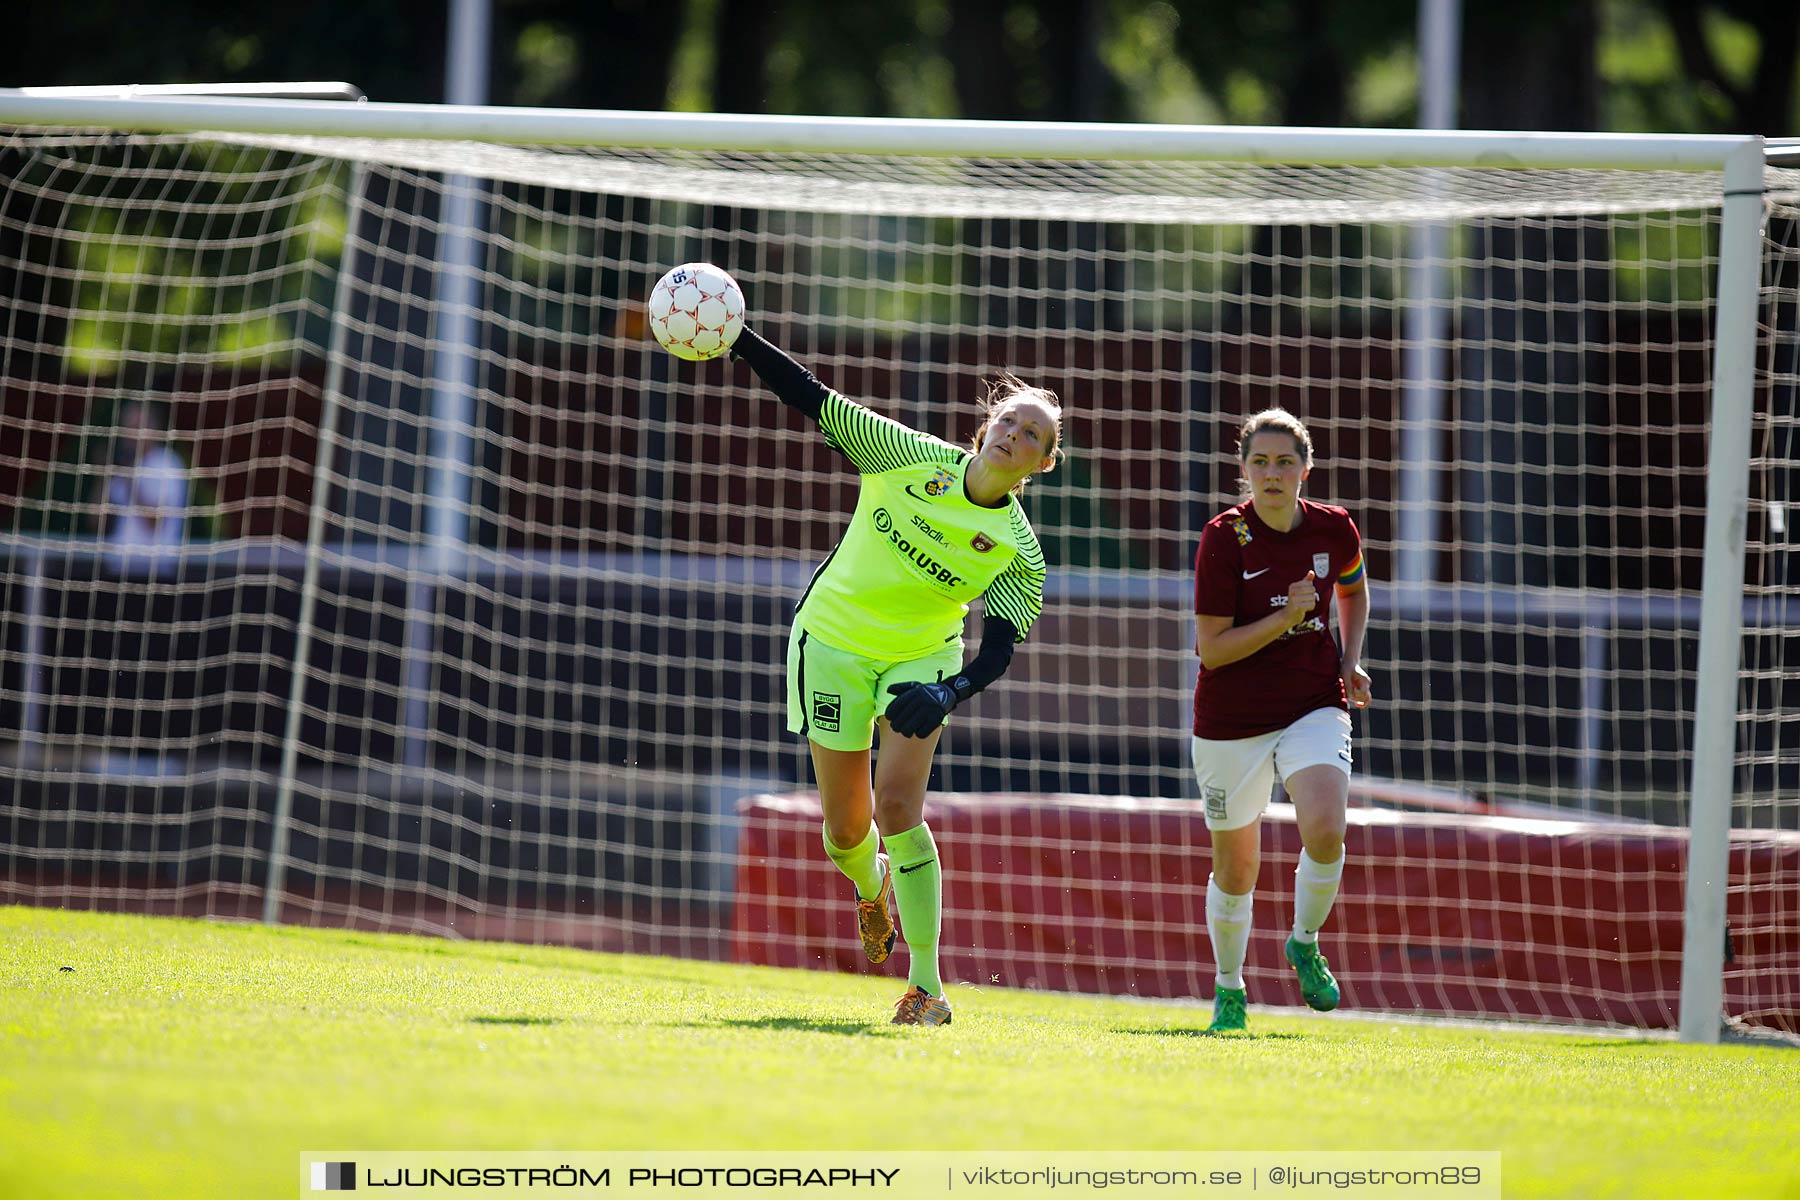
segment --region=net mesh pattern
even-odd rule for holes
[[[646,338],[641,300],[669,265],[713,260],[744,284],[754,324],[840,391],[950,441],[967,442],[984,380],[1007,369],[1064,396],[1068,462],[1030,486],[1026,504],[1052,567],[1043,617],[1006,677],[956,716],[933,785],[998,826],[944,837],[966,857],[1000,837],[1011,856],[980,867],[998,886],[954,933],[982,954],[1037,956],[1019,979],[1209,995],[1207,966],[1184,939],[1203,926],[1205,871],[1166,839],[1194,802],[1186,735],[1193,678],[1192,557],[1200,526],[1236,499],[1235,429],[1247,413],[1278,403],[1306,419],[1318,446],[1309,495],[1349,508],[1362,530],[1376,607],[1367,654],[1381,700],[1356,720],[1357,804],[1466,818],[1366,826],[1368,863],[1333,956],[1353,1005],[1665,1024],[1673,1007],[1698,624],[1720,183],[1712,174],[725,154],[227,135],[189,138],[16,130],[1,141],[0,264],[5,661],[0,671],[0,896],[37,902],[257,915],[278,825],[286,832],[284,919],[723,956],[742,905],[800,916],[829,908],[803,861],[771,877],[738,847],[784,834],[785,808],[739,802],[811,784],[804,746],[783,732],[790,611],[854,505],[856,476],[812,429],[730,364],[678,365]],[[1759,331],[1727,997],[1736,1018],[1791,1029],[1800,921],[1800,729],[1791,584],[1798,172],[1771,171]],[[189,479],[178,546],[155,552],[118,544],[120,415],[131,400],[149,406]],[[1080,930],[1090,963],[1003,937],[1056,862],[1099,870],[1038,898]],[[1491,847],[1536,821],[1560,828],[1541,858],[1505,861]],[[777,924],[761,940],[804,960],[810,932]],[[1533,989],[1555,976],[1580,1003],[1540,1006]],[[1253,963],[1253,987],[1285,979],[1278,961]],[[985,793],[1090,801],[978,804]]]

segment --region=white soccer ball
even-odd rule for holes
[[[705,361],[721,356],[731,347],[743,329],[745,304],[741,289],[729,273],[709,263],[689,263],[670,270],[655,284],[647,304],[648,324],[657,341],[673,355],[687,361]]]

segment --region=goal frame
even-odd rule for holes
[[[1451,131],[1093,124],[665,113],[258,99],[37,94],[0,91],[0,122],[15,126],[96,128],[158,133],[271,133],[736,151],[1213,161],[1334,166],[1585,168],[1719,172],[1723,181],[1713,349],[1699,651],[1696,680],[1679,1021],[1682,1041],[1714,1044],[1721,1038],[1728,862],[1738,708],[1757,322],[1766,140],[1751,136]],[[315,538],[307,547],[301,639],[321,551]],[[279,880],[287,814],[278,805],[270,883]],[[291,786],[297,696],[291,702],[282,791]],[[340,366],[342,305],[333,320],[329,371]],[[334,442],[329,416],[335,399],[328,381],[321,454]]]

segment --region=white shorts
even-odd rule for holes
[[[1260,817],[1271,800],[1276,771],[1284,781],[1309,766],[1331,765],[1351,775],[1351,721],[1347,711],[1333,707],[1312,710],[1282,730],[1248,738],[1224,740],[1192,739],[1191,760],[1204,806],[1204,817],[1209,830],[1230,830],[1245,827]]]

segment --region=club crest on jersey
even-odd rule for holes
[[[1240,546],[1250,544],[1252,536],[1246,521],[1242,516],[1233,518],[1230,524]]]
[[[947,492],[955,480],[954,474],[946,468],[941,467],[936,470],[932,479],[923,486],[927,495],[934,497],[941,496]]]
[[[983,532],[976,532],[970,544],[976,552],[985,554],[991,551],[997,543]]]
[[[1312,560],[1313,572],[1316,579],[1324,579],[1328,576],[1330,569],[1330,553],[1315,553]]]

